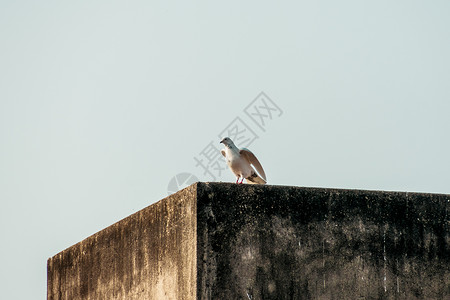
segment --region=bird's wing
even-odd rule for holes
[[[258,160],[254,154],[249,150],[245,148],[243,148],[240,150],[240,154],[251,164],[255,167],[257,172],[261,175],[261,176],[266,182],[266,176],[263,168]]]
[[[225,149],[224,151],[222,148],[221,152],[224,157],[226,157]]]

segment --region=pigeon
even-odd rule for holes
[[[249,150],[245,148],[239,149],[233,142],[229,137],[224,137],[220,143],[224,143],[225,149],[221,150],[222,155],[226,158],[227,164],[231,170],[237,178],[236,183],[241,185],[246,178],[246,182],[250,184],[267,184],[266,176],[264,170],[255,155]],[[257,172],[255,170],[251,165],[252,165],[256,168]],[[240,178],[242,180],[239,182]]]

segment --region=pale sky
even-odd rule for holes
[[[214,180],[197,165],[196,159],[217,158],[213,147],[220,149],[219,136],[237,127],[254,139],[249,147],[258,157],[265,169],[269,184],[318,187],[450,193],[450,1],[225,1],[0,1],[0,226],[2,241],[0,249],[2,293],[4,299],[46,299],[46,262],[48,258],[117,221],[167,196],[169,183],[176,174],[189,173],[203,181]],[[264,110],[257,97],[262,91],[280,110]],[[234,182],[234,176],[225,169],[215,180]],[[247,113],[258,108],[264,119]],[[249,116],[266,123],[261,128]]]

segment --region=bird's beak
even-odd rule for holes
[[[223,141],[223,140],[219,142],[221,143],[225,142]]]

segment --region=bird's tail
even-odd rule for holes
[[[266,184],[267,182],[255,173],[253,175],[249,176],[246,180],[248,184]]]

